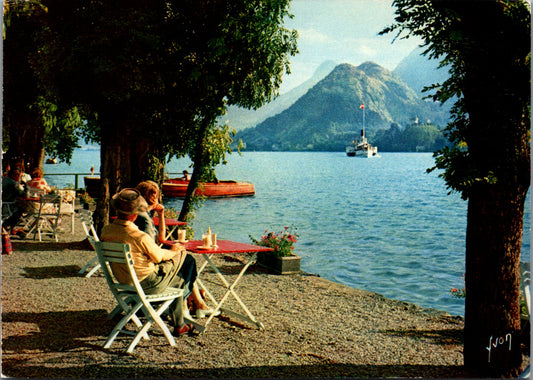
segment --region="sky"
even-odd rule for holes
[[[328,60],[332,60],[336,63],[350,63],[356,66],[367,61],[373,61],[390,70],[394,69],[398,63],[417,47],[420,41],[413,38],[402,40],[398,39],[392,44],[395,33],[390,33],[383,36],[378,36],[379,31],[394,23],[394,8],[391,0],[292,0],[290,4],[290,11],[295,17],[286,21],[285,27],[289,29],[297,29],[299,34],[298,43],[299,54],[290,58],[291,64],[291,74],[284,77],[280,92],[284,93],[295,87],[311,77],[320,64]]]

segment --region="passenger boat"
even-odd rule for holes
[[[255,193],[255,189],[253,184],[249,182],[240,182],[229,180],[222,180],[217,182],[212,182],[200,183],[199,187],[195,190],[195,195],[200,195],[212,198],[236,197],[249,196],[253,196]],[[189,180],[181,179],[169,179],[164,182],[162,186],[162,192],[165,197],[184,198],[189,184]]]
[[[374,146],[369,143],[365,135],[364,128],[361,132],[361,138],[354,140],[351,144],[346,147],[346,155],[352,157],[356,156],[365,157],[372,157],[378,155],[377,146]]]
[[[356,156],[363,157],[373,157],[378,155],[378,150],[377,146],[374,146],[369,143],[365,135],[365,106],[363,102],[360,107],[363,111],[363,128],[361,131],[361,137],[351,142],[351,144],[346,147],[346,152],[347,156],[352,157]]]

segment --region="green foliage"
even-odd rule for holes
[[[84,191],[82,192],[80,192],[78,196],[79,199],[82,204],[91,205],[96,203],[94,199],[87,193]]]
[[[227,165],[226,156],[227,153],[232,154],[231,144],[233,143],[233,138],[235,135],[235,130],[231,129],[228,125],[215,125],[215,127],[209,130],[204,144],[205,153],[208,158],[206,167],[207,169],[202,175],[201,180],[205,182],[210,182],[216,180],[216,177],[214,167],[220,164]]]
[[[429,97],[442,103],[450,100],[456,102],[452,108],[452,120],[444,131],[453,145],[439,150],[436,155],[436,167],[445,171],[440,175],[445,179],[449,189],[460,192],[465,200],[474,184],[493,184],[497,182],[529,182],[529,142],[530,98],[530,16],[529,4],[523,1],[490,1],[481,3],[473,1],[450,2],[418,0],[395,0],[396,11],[395,24],[384,29],[381,33],[396,32],[396,38],[420,37],[425,47],[425,54],[432,58],[439,59],[441,67],[450,67],[450,77],[445,81],[428,87]]]
[[[84,123],[77,107],[70,108],[61,112],[58,108],[56,104],[51,103],[42,97],[39,97],[35,106],[38,109],[42,119],[42,125],[45,129],[44,138],[44,145],[46,153],[70,164],[72,153],[75,148],[79,147],[78,142],[79,137],[78,130]]]
[[[47,100],[64,108],[68,105],[80,105],[87,122],[82,127],[81,136],[89,141],[102,142],[105,150],[105,137],[113,135],[112,130],[130,130],[132,138],[127,141],[133,149],[138,149],[136,136],[147,137],[152,147],[157,147],[157,157],[195,156],[198,146],[218,132],[214,122],[225,110],[226,104],[236,104],[247,107],[258,107],[271,99],[277,93],[283,73],[289,71],[288,57],[297,53],[296,42],[297,33],[283,28],[284,19],[291,16],[288,12],[289,0],[220,1],[196,0],[89,2],[78,0],[67,2],[43,0],[49,10],[37,37],[41,48],[34,54],[32,62],[42,84],[48,88]],[[208,162],[219,162],[225,159],[213,157]],[[133,167],[149,167],[147,163]],[[217,147],[214,156],[221,156]]]
[[[396,12],[396,24],[382,31],[418,36],[424,41],[426,55],[440,60],[441,65],[450,66],[450,77],[442,83],[430,87],[432,99],[442,102],[453,100],[452,121],[445,130],[452,145],[436,153],[436,167],[444,170],[442,176],[450,190],[461,192],[462,198],[469,198],[466,244],[467,293],[464,348],[465,366],[482,377],[515,377],[520,373],[522,358],[518,350],[510,351],[487,362],[485,348],[479,344],[481,337],[489,336],[495,331],[512,331],[518,323],[518,272],[523,222],[523,208],[530,182],[530,64],[531,46],[529,1],[485,1],[395,0]]]
[[[48,8],[40,1],[10,1],[4,3],[4,104],[3,127],[3,147],[7,152],[6,158],[20,155],[21,151],[34,166],[39,163],[43,146],[46,154],[69,162],[73,150],[77,145],[77,136],[75,131],[81,123],[78,108],[70,106],[59,107],[55,98],[49,96],[49,89],[41,84],[40,75],[44,73],[37,68],[33,61],[38,51],[43,48],[38,37],[42,31],[44,22],[48,13]]]
[[[370,139],[374,145],[378,145],[380,152],[414,152],[418,151],[429,152],[434,152],[445,147],[448,142],[439,128],[432,124],[413,124],[407,125],[404,130],[397,124],[393,123],[389,129],[382,129],[377,131]]]

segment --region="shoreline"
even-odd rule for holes
[[[59,242],[12,239],[13,253],[2,257],[2,375],[13,377],[48,378],[121,378],[144,377],[162,378],[173,377],[197,378],[376,377],[440,377],[453,378],[469,377],[463,366],[462,348],[463,318],[433,309],[426,309],[410,303],[388,299],[376,293],[356,289],[307,273],[281,276],[269,274],[257,265],[252,265],[237,287],[238,294],[256,317],[266,327],[263,331],[225,315],[215,318],[204,333],[196,337],[181,337],[176,339],[177,347],[171,347],[164,337],[154,332],[148,341],[141,341],[132,355],[124,354],[129,338],[119,336],[110,349],[104,350],[102,346],[116,322],[107,318],[107,313],[113,309],[115,302],[100,272],[89,278],[78,275],[78,271],[94,254],[87,242],[77,215],[75,235],[70,234],[69,223],[65,218]],[[237,273],[234,256],[221,255],[217,259],[227,277],[234,278]],[[206,270],[202,275],[203,282],[215,280],[215,273]],[[227,303],[235,306],[231,296]]]

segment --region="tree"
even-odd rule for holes
[[[288,8],[288,0],[281,1],[163,0],[148,2],[143,0],[83,1],[42,0],[48,8],[47,27],[42,30],[42,47],[39,55],[40,71],[60,103],[80,107],[88,119],[85,135],[101,143],[101,174],[103,186],[98,209],[104,224],[107,213],[107,198],[121,187],[132,186],[154,173],[160,173],[166,157],[190,155],[196,165],[191,182],[197,183],[203,167],[211,162],[205,160],[206,138],[215,127],[215,119],[224,112],[226,104],[237,104],[248,107],[258,107],[273,96],[279,87],[283,72],[288,70],[288,56],[296,52],[295,42],[296,34],[281,27]]]
[[[452,110],[452,121],[447,128],[447,134],[454,146],[440,151],[436,156],[436,167],[444,170],[442,175],[451,191],[460,191],[464,199],[468,199],[465,282],[467,291],[465,314],[464,354],[465,365],[484,377],[517,376],[521,370],[519,302],[519,266],[522,235],[524,204],[530,181],[530,149],[529,145],[530,105],[530,7],[525,1],[451,1],[395,0],[396,11],[395,24],[381,32],[397,31],[399,37],[404,32],[422,38],[428,55],[441,60],[441,66],[451,65],[450,78],[443,83],[431,86],[433,99],[443,102],[450,99],[456,100]]]
[[[81,124],[81,119],[76,108],[70,109],[61,109],[45,100],[46,89],[39,86],[38,74],[33,70],[32,59],[39,48],[36,38],[36,34],[41,28],[48,9],[37,1],[5,1],[4,9],[3,80],[4,84],[3,125],[3,148],[6,152],[4,159],[8,162],[23,159],[30,168],[43,166],[45,152],[64,161],[69,161],[73,150],[77,145],[77,137],[75,131]]]

